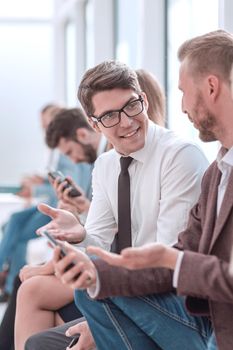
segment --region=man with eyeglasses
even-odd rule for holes
[[[111,245],[118,230],[118,178],[120,171],[120,157],[131,156],[133,160],[128,169],[130,178],[131,206],[132,245],[137,246],[150,242],[159,241],[170,245],[175,243],[177,239],[176,233],[185,227],[189,210],[198,198],[201,178],[207,166],[206,158],[197,146],[189,141],[180,139],[171,131],[160,127],[149,121],[147,113],[148,101],[145,93],[141,90],[134,70],[119,62],[113,61],[107,61],[87,71],[80,85],[78,96],[92,126],[97,132],[101,132],[113,146],[112,150],[98,157],[93,172],[93,196],[85,227],[81,226],[76,219],[71,220],[69,230],[76,233],[76,242],[85,247],[91,243],[109,250]],[[56,230],[62,229],[60,221],[58,225],[54,215],[65,215],[64,212],[58,212],[44,205],[39,205],[40,210],[54,219],[51,224],[43,228],[50,230],[56,226]],[[55,231],[54,236],[60,239],[59,232]]]
[[[186,140],[181,140],[173,132],[159,126],[150,121],[147,114],[148,104],[147,96],[140,88],[136,74],[133,70],[124,64],[114,61],[106,61],[91,69],[86,72],[79,87],[78,97],[87,115],[92,126],[97,132],[101,132],[113,146],[113,149],[100,156],[96,161],[93,173],[93,196],[85,226],[81,226],[75,217],[67,216],[66,212],[43,205],[38,206],[40,210],[53,219],[51,223],[44,227],[56,237],[64,239],[71,234],[76,237],[77,247],[86,247],[91,244],[109,250],[112,243],[118,231],[118,200],[118,180],[121,158],[130,156],[132,160],[128,168],[130,183],[131,245],[136,247],[156,241],[172,246],[177,240],[178,233],[185,228],[189,211],[198,198],[200,190],[200,182],[207,165],[206,158],[196,145]],[[40,334],[38,338],[30,338],[25,348],[30,349],[40,345]],[[86,287],[90,283],[88,275],[85,282],[82,286]],[[52,348],[52,343],[48,348]]]

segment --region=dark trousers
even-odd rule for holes
[[[10,298],[4,315],[0,326],[0,338],[1,350],[14,350],[14,324],[16,309],[16,304],[17,292],[21,284],[21,282],[18,276],[17,276],[14,281],[13,291]]]

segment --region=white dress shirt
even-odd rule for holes
[[[107,145],[107,140],[104,135],[101,135],[101,136],[97,150],[97,157],[99,157],[102,153],[106,151]]]
[[[218,185],[217,207],[217,216],[218,216],[222,204],[226,189],[229,179],[230,174],[233,168],[233,147],[227,151],[223,148],[220,149],[217,156],[216,161],[217,161],[217,165],[222,174],[219,186]],[[176,264],[173,276],[173,287],[177,289],[180,269],[182,262],[184,253],[183,252],[179,252],[178,258]]]
[[[144,147],[138,151],[130,154],[133,160],[129,167],[131,195],[132,246],[138,246],[157,241],[172,246],[177,240],[178,233],[186,227],[189,211],[199,197],[201,179],[208,163],[201,150],[195,144],[177,137],[173,132],[158,126],[150,121]],[[118,230],[117,226],[118,218],[117,208],[118,198],[118,178],[120,171],[120,155],[114,149],[103,154],[97,159],[93,172],[93,197],[86,222],[85,227],[87,234],[85,240],[77,246],[96,245],[109,250],[114,237]]]

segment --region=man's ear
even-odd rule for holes
[[[209,99],[210,97],[212,101],[215,101],[219,94],[220,90],[220,85],[219,78],[217,76],[213,75],[209,75],[207,78],[207,92]]]
[[[101,131],[98,125],[98,122],[93,121],[92,118],[89,117],[88,120],[89,123],[93,129],[97,132],[101,132]]]
[[[89,133],[88,129],[81,127],[83,128],[80,128],[76,129],[76,136],[78,141],[84,144],[86,144],[88,141],[89,137]]]

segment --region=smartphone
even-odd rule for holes
[[[64,182],[62,181],[66,181],[68,182],[66,186],[64,187],[64,191],[67,188],[71,188],[68,195],[71,197],[77,197],[82,195],[82,193],[70,183],[68,179],[61,173],[63,172],[57,171],[50,171],[49,173],[48,171],[48,176],[53,180],[55,180],[58,176],[60,179],[60,183]]]
[[[47,231],[45,230],[41,232],[41,236],[42,235],[47,238],[47,239],[54,249],[57,246],[59,246],[61,250],[61,254],[60,252],[61,258],[66,257],[67,253],[63,246]]]
[[[77,345],[77,343],[79,339],[80,335],[79,335],[77,336],[76,336],[73,338],[68,346],[68,348],[72,348],[76,343]]]
[[[48,242],[49,241],[53,248],[56,248],[54,247],[59,246],[61,250],[60,254],[61,258],[65,257],[67,254],[67,253],[64,247],[51,235],[50,234],[47,230],[45,230],[41,232],[41,235],[47,238]],[[71,268],[75,266],[75,263],[71,262],[66,268],[65,271],[67,271]],[[80,278],[78,277],[82,274],[80,273],[73,278],[75,279]]]

